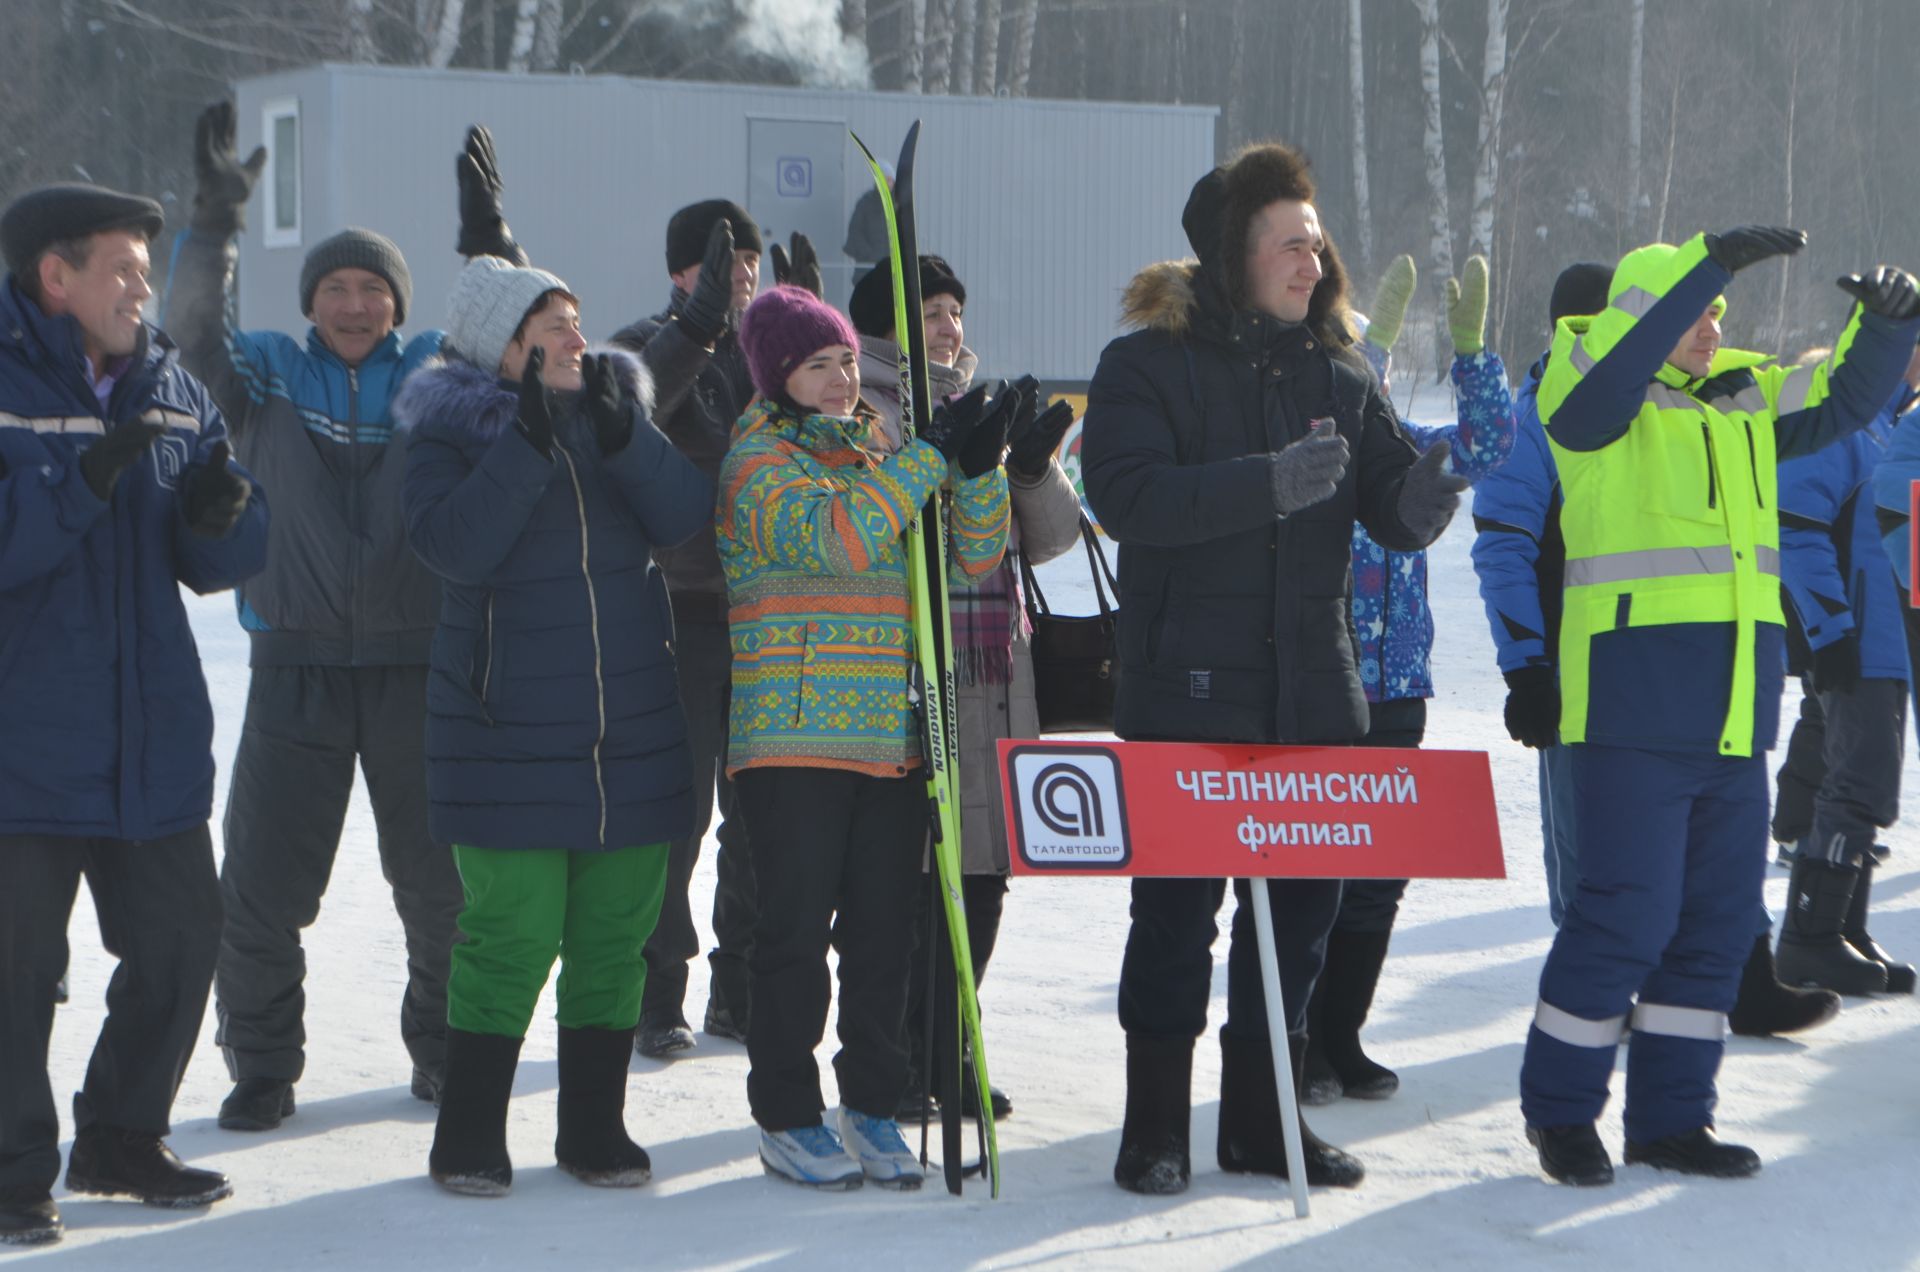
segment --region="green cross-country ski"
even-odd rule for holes
[[[941,493],[936,492],[908,529],[909,591],[916,650],[914,694],[921,721],[929,788],[934,870],[953,961],[953,981],[976,1089],[983,1154],[992,1197],[1000,1194],[1000,1170],[988,1075],[961,885],[961,845],[955,674],[946,576],[947,538]],[[871,151],[857,136],[852,136],[871,169],[887,222],[901,385],[902,437],[909,440],[931,413],[913,205],[913,168],[920,123],[916,120],[907,132],[892,185]],[[955,1043],[939,1058],[947,1088],[942,1098],[943,1170],[949,1192],[962,1191],[958,1037],[950,1027],[942,1032]],[[927,1004],[930,1017],[953,1009],[937,998]],[[930,1048],[927,1064],[934,1066],[937,1054]]]

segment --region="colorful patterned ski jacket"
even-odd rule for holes
[[[904,536],[915,513],[948,476],[946,461],[931,444],[917,440],[890,455],[872,418],[805,417],[761,399],[741,417],[722,469],[715,535],[729,590],[733,666],[728,773],[764,766],[826,767],[880,776],[901,776],[920,763],[921,745],[908,699],[909,673],[917,657],[908,598],[908,564]],[[1010,513],[1004,470],[956,482],[948,522],[949,569],[953,578],[985,576],[1004,557]]]

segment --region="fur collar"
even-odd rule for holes
[[[391,408],[399,430],[430,430],[473,441],[490,442],[511,424],[517,412],[518,395],[495,375],[456,355],[441,355],[427,362],[404,383]],[[587,353],[610,358],[623,389],[637,400],[644,416],[651,417],[654,400],[653,381],[644,364],[630,352],[610,346],[592,346]],[[571,411],[578,395],[563,394],[566,409]]]
[[[1122,294],[1122,321],[1129,328],[1151,330],[1178,342],[1193,336],[1196,320],[1210,316],[1225,325],[1229,320],[1225,313],[1204,312],[1225,309],[1217,288],[1201,277],[1201,264],[1192,258],[1149,265],[1136,275]],[[1318,290],[1315,296],[1315,311],[1309,314],[1308,325],[1330,349],[1342,350],[1356,343],[1342,289],[1338,303],[1323,309]]]

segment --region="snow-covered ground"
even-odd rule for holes
[[[1017,1108],[1000,1129],[1006,1187],[996,1202],[977,1184],[956,1200],[934,1183],[920,1193],[809,1194],[762,1175],[745,1098],[745,1049],[701,1035],[699,1049],[673,1064],[634,1061],[628,1124],[653,1155],[656,1182],[638,1192],[587,1189],[552,1166],[555,1070],[551,1004],[544,1004],[523,1052],[510,1128],[517,1184],[503,1202],[448,1197],[424,1176],[433,1110],[410,1098],[397,1020],[403,958],[399,932],[379,871],[369,810],[358,793],[321,920],[307,933],[309,1062],[297,1115],[277,1132],[237,1135],[213,1125],[228,1083],[208,1023],[177,1103],[173,1145],[187,1160],[229,1172],[236,1196],[200,1215],[59,1195],[69,1232],[63,1245],[12,1257],[107,1269],[354,1268],[1274,1267],[1367,1269],[1808,1267],[1834,1259],[1859,1270],[1920,1267],[1914,1148],[1920,1137],[1920,1006],[1910,1000],[1851,1001],[1839,1019],[1804,1039],[1731,1042],[1721,1080],[1721,1129],[1762,1151],[1766,1172],[1749,1182],[1686,1181],[1641,1168],[1622,1169],[1613,1188],[1580,1191],[1547,1185],[1522,1137],[1515,1076],[1548,936],[1532,754],[1509,742],[1501,722],[1503,695],[1468,559],[1471,525],[1465,514],[1433,553],[1432,586],[1439,631],[1430,745],[1491,752],[1510,878],[1500,882],[1419,882],[1409,892],[1366,1040],[1403,1078],[1396,1099],[1313,1111],[1315,1130],[1364,1158],[1368,1181],[1355,1192],[1315,1192],[1311,1218],[1296,1220],[1281,1182],[1221,1174],[1214,1165],[1218,1048],[1203,1039],[1194,1069],[1193,1188],[1177,1199],[1124,1194],[1110,1182],[1123,1104],[1123,1041],[1115,1016],[1116,979],[1128,920],[1124,880],[1019,880],[983,996],[993,1074]],[[80,1084],[110,971],[83,891],[74,921],[73,1005],[59,1011],[50,1062],[61,1098]],[[248,672],[229,597],[191,602],[217,711],[223,774],[237,736]],[[1876,891],[1876,932],[1891,949],[1920,958],[1920,838],[1900,827]],[[1055,607],[1073,611],[1085,560],[1071,555],[1045,572]],[[694,964],[687,1014],[699,1022],[707,982],[703,959]],[[713,874],[704,862],[695,883],[695,914],[707,913]],[[1224,1008],[1224,960],[1218,961],[1214,1022]],[[1617,1100],[1602,1127],[1618,1153]],[[1767,897],[1778,910],[1785,878],[1774,870]],[[831,1034],[820,1055],[831,1098]]]

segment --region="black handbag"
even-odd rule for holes
[[[1118,587],[1090,521],[1082,514],[1079,528],[1087,551],[1100,613],[1087,616],[1056,615],[1051,611],[1025,554],[1020,558],[1041,733],[1111,732],[1114,720],[1114,700],[1119,668],[1117,652]]]

